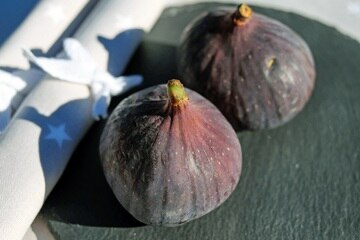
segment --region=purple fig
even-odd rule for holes
[[[137,219],[143,223],[157,225],[177,225],[200,217],[214,209],[226,200],[236,187],[240,176],[242,159],[241,148],[236,134],[230,124],[221,113],[213,104],[197,93],[183,87],[179,80],[170,80],[167,85],[159,85],[138,92],[123,100],[113,112],[109,118],[101,137],[100,152],[104,172],[107,180],[119,202]]]
[[[253,130],[276,127],[288,121],[301,111],[311,95],[315,82],[315,74],[314,61],[308,46],[302,38],[289,28],[278,21],[262,15],[254,13],[249,6],[242,4],[236,10],[218,9],[201,16],[193,22],[186,28],[182,37],[179,54],[179,69],[183,76],[185,84],[190,88],[195,90],[207,98],[215,104],[230,122],[236,130],[248,129]]]

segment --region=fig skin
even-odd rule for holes
[[[104,172],[107,180],[119,202],[137,219],[146,224],[170,226],[181,224],[202,216],[214,209],[226,200],[235,188],[239,180],[242,162],[242,156],[240,144],[236,134],[228,121],[214,105],[196,92],[186,89],[186,94],[179,80],[170,80],[168,85],[159,85],[138,92],[125,99],[118,105],[109,118],[101,137],[100,154]],[[180,87],[170,88],[169,84],[174,84]]]
[[[311,95],[315,84],[315,70],[314,61],[310,49],[302,38],[289,28],[280,22],[260,14],[253,13],[250,7],[242,3],[237,10],[231,9],[218,9],[204,14],[190,24],[183,33],[179,50],[179,71],[182,75],[185,85],[206,97],[215,104],[231,123],[235,130],[255,130],[276,127],[288,121],[301,111]]]

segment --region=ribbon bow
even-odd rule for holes
[[[106,119],[107,115],[107,110],[112,96],[117,95],[135,86],[139,85],[142,81],[142,76],[138,75],[114,77],[112,75],[105,71],[98,69],[95,62],[89,52],[82,46],[80,42],[75,39],[68,38],[63,41],[63,47],[66,59],[38,57],[34,56],[31,51],[27,49],[23,49],[24,56],[30,61],[40,67],[43,71],[56,78],[64,81],[87,85],[90,88],[94,101],[92,112],[93,117],[98,120],[100,116]]]
[[[28,70],[18,70],[11,73],[4,71],[0,70],[0,134],[2,133],[8,124],[11,118],[13,110],[17,109],[23,99],[26,95],[35,85],[38,81],[42,78],[43,74],[41,71],[34,69]]]

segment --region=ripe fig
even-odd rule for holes
[[[236,134],[230,124],[221,113],[213,104],[197,93],[183,87],[179,80],[170,80],[167,85],[159,85],[138,92],[125,99],[118,105],[109,118],[101,137],[100,152],[103,168],[106,178],[115,195],[122,205],[137,219],[143,223],[157,225],[177,225],[197,218],[213,210],[226,200],[235,188],[238,182],[241,170],[242,157],[240,144]]]
[[[179,50],[179,69],[188,87],[197,91],[215,104],[230,122],[236,130],[248,129],[253,130],[276,127],[288,121],[300,112],[310,97],[315,83],[315,72],[314,61],[310,49],[302,38],[289,28],[278,21],[260,14],[253,13],[251,8],[242,3],[236,10],[218,9],[201,16],[189,25],[184,31]]]

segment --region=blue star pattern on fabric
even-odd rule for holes
[[[60,148],[62,148],[64,140],[65,141],[71,141],[72,139],[65,131],[65,124],[62,124],[58,126],[57,127],[51,124],[48,124],[48,127],[50,130],[49,134],[45,136],[45,139],[51,140],[55,140]]]

